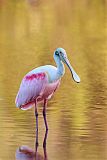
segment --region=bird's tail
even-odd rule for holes
[[[27,103],[23,105],[22,104],[19,108],[22,110],[27,110],[32,108],[34,104],[34,102],[31,102]]]
[[[25,100],[21,95],[20,97],[18,93],[15,100],[16,107],[23,110],[27,110],[33,107],[34,101],[32,101],[24,103],[25,101]]]

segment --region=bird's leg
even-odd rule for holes
[[[44,160],[47,160],[47,156],[46,147],[46,142],[48,134],[48,130],[46,130],[44,139],[43,144],[44,156]]]
[[[38,146],[38,117],[37,106],[36,99],[35,101],[35,111],[36,123],[36,149]]]
[[[35,146],[35,160],[37,159],[38,154],[37,149],[38,151],[38,142],[37,135],[36,133],[36,137]]]
[[[46,130],[48,130],[48,126],[46,118],[46,109],[47,103],[47,99],[44,99],[43,111],[43,115],[45,124]]]
[[[43,148],[45,148],[46,147],[46,143],[48,134],[48,130],[46,130],[43,142]]]

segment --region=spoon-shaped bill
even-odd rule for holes
[[[66,57],[65,62],[66,64],[70,70],[73,78],[75,82],[76,81],[78,84],[80,82],[80,78],[74,70],[70,63],[68,59]]]

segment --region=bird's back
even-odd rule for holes
[[[47,73],[48,75],[48,80],[51,84],[54,80],[55,81],[56,76],[57,72],[57,68],[55,66],[49,65],[43,65],[45,66],[41,66],[34,69],[26,74],[26,75],[30,75],[43,72],[43,73]]]

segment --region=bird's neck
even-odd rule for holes
[[[63,63],[62,62],[59,58],[54,58],[57,66],[57,77],[58,79],[62,77],[63,76],[65,72],[65,68]]]

